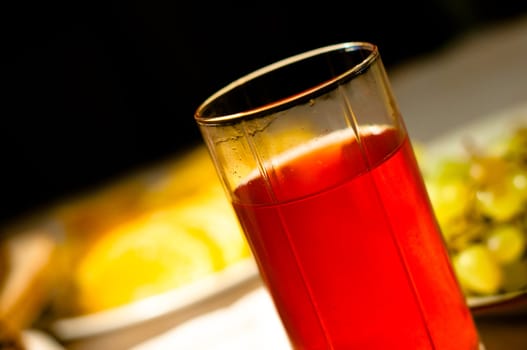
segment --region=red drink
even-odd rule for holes
[[[251,177],[235,190],[233,203],[258,263],[262,277],[269,289],[294,349],[332,349],[473,350],[478,348],[478,337],[470,314],[456,280],[427,196],[408,138],[392,128],[375,126],[363,129],[359,143],[350,132],[336,132],[286,153],[266,164],[266,179],[258,175]]]

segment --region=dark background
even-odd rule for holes
[[[226,1],[185,3],[178,1],[78,2],[18,2],[2,6],[2,80],[3,85],[0,136],[0,221],[8,221],[73,193],[98,186],[114,178],[181,152],[201,141],[192,116],[198,105],[213,92],[236,78],[273,61],[316,47],[344,41],[369,41],[378,44],[387,70],[408,59],[437,50],[453,39],[490,23],[503,21],[527,12],[527,2],[511,0],[493,1],[457,0],[405,1],[264,1]]]

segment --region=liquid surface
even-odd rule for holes
[[[411,349],[470,350],[478,348],[478,337],[470,314],[455,278],[408,139],[399,135],[394,129],[375,127],[363,131],[359,143],[350,134],[340,132],[288,153],[265,165],[265,176],[254,176],[235,190],[233,203],[259,266],[262,277],[269,289],[294,349]]]

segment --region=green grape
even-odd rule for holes
[[[453,221],[464,216],[471,206],[472,202],[471,190],[467,187],[465,182],[460,180],[451,180],[447,182],[439,183],[425,180],[426,187],[437,219],[439,224],[445,231],[445,239],[449,241],[448,230],[444,229]]]
[[[503,288],[505,292],[512,292],[517,291],[523,289],[527,289],[527,258],[522,260],[517,260],[510,264],[504,265],[502,269],[503,271]]]
[[[504,224],[495,226],[489,230],[486,242],[487,247],[497,261],[501,264],[507,264],[520,259],[524,252],[526,243],[524,234],[519,226],[511,224]]]
[[[515,191],[516,195],[520,197],[524,200],[527,200],[527,168],[518,166],[511,170],[506,180],[510,182],[509,187]]]
[[[503,140],[503,144],[501,147],[502,153],[504,158],[512,159],[513,161],[518,162],[524,161],[527,157],[527,126],[518,126],[511,135]]]
[[[505,159],[503,158],[491,156],[483,156],[480,155],[471,157],[469,173],[472,181],[479,186],[493,186],[500,183],[509,170],[509,165]]]
[[[448,182],[455,179],[465,180],[469,177],[470,165],[465,159],[451,158],[445,158],[439,162],[434,170],[434,175],[437,181],[441,182],[446,180]]]
[[[453,256],[452,261],[456,274],[462,287],[467,293],[483,295],[489,295],[498,292],[501,286],[503,276],[500,267],[488,249],[483,244],[474,244],[461,251],[457,254]]]
[[[500,138],[496,140],[488,146],[487,153],[492,156],[494,157],[505,158],[509,154],[510,146],[510,138],[504,137],[506,138]]]
[[[446,242],[449,252],[454,253],[458,252],[466,248],[470,245],[482,240],[486,231],[487,225],[483,221],[479,220],[469,219],[465,217],[461,217],[456,220],[452,220],[447,224],[441,227],[441,230]]]
[[[475,198],[476,207],[482,215],[489,217],[492,220],[499,222],[505,222],[524,212],[524,208],[525,200],[522,196],[518,195],[511,181],[505,181],[497,185],[476,191],[476,200]]]
[[[466,150],[469,157],[448,155],[441,159],[429,160],[423,175],[431,202],[463,290],[469,295],[488,295],[506,291],[512,291],[527,287],[527,186],[527,126],[519,126],[509,134],[482,145],[470,144]],[[419,161],[424,163],[425,151],[420,149]]]

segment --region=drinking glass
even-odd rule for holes
[[[407,132],[376,45],[363,42],[348,42],[315,49],[277,62],[240,78],[211,96],[196,110],[195,119],[251,248],[263,281],[273,300],[292,347],[296,349],[410,349],[473,350],[479,347],[478,334],[453,270],[420,173]]]

